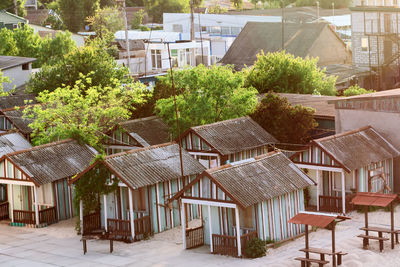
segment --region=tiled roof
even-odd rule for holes
[[[370,126],[347,132],[319,139],[313,140],[320,147],[331,155],[333,159],[340,163],[350,171],[384,160],[399,156],[400,152],[384,138],[374,129]]]
[[[34,180],[37,184],[41,185],[73,176],[81,172],[90,165],[90,163],[94,158],[97,153],[94,149],[86,145],[80,145],[77,141],[70,139],[47,144],[8,154],[6,156]]]
[[[14,152],[21,150],[27,149],[32,147],[31,145],[21,134],[17,133],[2,133],[4,134],[0,134],[0,157],[1,157],[6,154]]]
[[[280,152],[275,152],[259,157],[254,160],[220,169],[206,171],[226,190],[245,208],[262,201],[266,200],[304,188],[315,183],[290,160]]]
[[[276,143],[278,142],[276,138],[271,135],[267,132],[259,125],[249,117],[243,117],[235,119],[227,120],[211,124],[194,127],[190,128],[223,155],[227,155],[250,149],[253,149],[264,145]]]
[[[332,100],[328,101],[332,103],[333,103],[341,101],[356,100],[365,100],[391,98],[399,98],[400,96],[400,88],[396,88],[396,89],[385,90],[372,93],[365,94],[347,97],[342,97]]]
[[[28,104],[37,104],[36,99],[34,95],[30,94],[23,94],[21,95],[12,95],[0,97],[0,110],[13,108],[27,105]]]
[[[24,134],[28,134],[32,133],[32,130],[28,125],[34,121],[30,119],[23,118],[23,107],[22,107],[18,109],[13,108],[9,109],[5,109],[1,111],[14,125],[14,127]]]
[[[160,182],[167,181],[181,177],[179,154],[179,146],[175,143],[169,143],[161,145],[153,146],[141,149],[133,150],[109,156],[105,158],[105,164],[109,167],[125,182],[132,188],[138,188],[154,184]],[[200,163],[184,150],[182,150],[183,163],[185,176],[196,175],[204,171],[205,169]]]
[[[4,70],[7,69],[21,65],[35,61],[37,60],[34,58],[21,57],[13,56],[0,56],[0,70]]]
[[[152,116],[150,117],[136,119],[128,121],[121,123],[121,127],[122,127],[136,139],[141,145],[146,146],[150,146],[165,143],[169,141],[169,126],[160,118],[156,116]]]

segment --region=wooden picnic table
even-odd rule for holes
[[[400,230],[392,230],[388,228],[379,227],[375,227],[371,226],[373,227],[362,227],[358,229],[365,231],[365,235],[358,235],[358,237],[363,238],[363,248],[367,250],[369,243],[369,239],[376,240],[380,241],[379,242],[379,247],[381,252],[383,251],[384,247],[383,241],[387,241],[391,239],[384,237],[383,238],[383,233],[388,233],[390,234],[395,236],[395,241],[397,245],[399,243],[398,239],[398,235],[400,231]],[[378,232],[378,236],[369,235],[369,232]],[[394,247],[394,241],[392,241],[392,250]],[[393,236],[392,235],[392,238],[393,240]]]
[[[342,251],[333,252],[329,249],[328,249],[310,247],[307,249],[308,248],[303,248],[298,251],[301,251],[307,253],[320,254],[320,259],[321,261],[325,261],[325,255],[334,256],[336,257],[337,255],[337,265],[341,265],[342,261],[342,256],[347,255],[347,253],[343,253]]]

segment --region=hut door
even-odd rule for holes
[[[54,186],[56,191],[55,193],[57,204],[57,209],[58,215],[59,220],[62,220],[67,219],[71,217],[70,210],[71,212],[70,208],[71,202],[70,204],[69,190],[66,179],[65,179],[54,182]]]
[[[330,185],[329,172],[327,171],[322,171],[323,185],[323,195],[325,196],[329,196],[330,194]]]
[[[0,184],[0,203],[2,202],[6,202],[7,200],[7,185],[5,184]]]

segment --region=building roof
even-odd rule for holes
[[[298,224],[310,225],[312,226],[324,228],[328,226],[329,224],[338,219],[340,221],[346,220],[351,218],[332,214],[323,213],[317,212],[308,212],[302,211],[293,217],[288,221],[289,223]]]
[[[8,132],[0,134],[0,157],[1,157],[6,154],[22,150],[31,148],[32,147],[28,140],[27,140],[20,134],[15,132],[11,132],[9,133]]]
[[[32,129],[28,125],[34,121],[30,119],[23,118],[23,106],[18,109],[13,108],[1,110],[0,112],[4,114],[5,117],[11,121],[15,128],[19,130],[20,132],[24,134],[28,134],[32,133]]]
[[[35,95],[29,94],[24,94],[20,95],[14,95],[4,96],[0,97],[0,110],[8,109],[27,105],[28,104],[35,104],[37,103]]]
[[[242,117],[240,118],[232,119],[195,127],[188,129],[194,132],[202,138],[210,145],[223,155],[227,155],[250,149],[253,149],[265,145],[276,143],[279,141],[266,131],[253,120],[249,117]]]
[[[303,172],[290,160],[280,152],[274,152],[258,157],[254,160],[249,161],[239,164],[230,165],[205,171],[208,173],[244,208],[248,207],[259,202],[283,195],[315,184],[314,181]]]
[[[354,170],[377,162],[399,156],[400,152],[374,129],[370,125],[359,129],[311,141],[316,144],[335,160],[343,166],[348,171]]]
[[[0,70],[4,70],[18,66],[36,61],[36,59],[34,58],[21,57],[13,56],[0,56]]]
[[[281,51],[282,47],[282,40],[280,37],[282,34],[282,23],[276,23],[254,22],[248,22],[231,46],[220,62],[223,64],[231,64],[235,65],[235,69],[240,69],[245,66],[252,66],[257,59],[257,55],[263,50],[265,53]],[[285,24],[285,36],[284,40],[285,44],[285,51],[295,56],[304,58],[309,55],[314,43],[320,35],[324,29],[331,27],[326,23],[319,23],[297,24]]]
[[[397,89],[393,89],[371,93],[359,95],[347,97],[342,97],[335,99],[329,101],[329,103],[333,103],[342,101],[363,100],[367,101],[370,100],[384,99],[387,98],[399,98],[400,96],[400,88],[395,88]]]
[[[328,117],[334,119],[335,117],[335,108],[334,104],[329,104],[328,101],[340,98],[335,96],[328,96],[305,94],[278,93],[279,96],[286,98],[291,105],[295,105],[299,104],[306,107],[310,107],[316,110],[315,111],[314,116],[324,117]]]
[[[21,23],[25,23],[26,21],[25,19],[16,15],[11,13],[4,10],[0,10],[0,23],[8,24]]]
[[[169,126],[160,118],[156,116],[149,117],[136,119],[124,122],[119,125],[123,128],[138,141],[141,145],[146,146],[150,146],[164,143],[169,141]]]
[[[358,192],[354,198],[350,201],[355,205],[370,206],[374,206],[385,207],[398,198],[397,194],[385,194],[366,192]]]
[[[50,10],[46,9],[33,9],[29,8],[27,9],[26,10],[26,14],[25,18],[29,21],[29,25],[30,24],[42,25],[46,20],[49,16]]]
[[[179,156],[179,146],[175,143],[168,143],[164,144],[140,149],[132,150],[113,155],[107,156],[104,161],[105,165],[111,169],[114,174],[118,176],[121,180],[133,189],[135,189],[160,182],[169,181],[181,177],[180,161]],[[184,150],[182,150],[183,167],[185,176],[196,175],[204,171],[205,167]]]
[[[62,179],[71,177],[81,172],[90,165],[90,163],[94,158],[97,153],[94,149],[86,145],[81,145],[76,140],[69,139],[51,143],[45,145],[39,146],[5,155],[8,158],[33,180],[36,184],[41,185]]]
[[[326,69],[325,74],[333,76],[337,76],[336,84],[344,83],[358,77],[369,76],[371,73],[369,67],[359,67],[351,65],[343,64],[333,64],[325,66]]]

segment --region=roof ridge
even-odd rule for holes
[[[168,146],[173,144],[177,144],[174,140],[173,142],[169,142],[161,144],[153,145],[154,146],[149,146],[141,148],[133,149],[126,151],[125,151],[118,153],[106,156],[104,160],[116,157],[118,157],[126,155],[131,154],[148,150],[150,150],[154,149]]]
[[[120,125],[122,125],[134,122],[145,121],[154,119],[159,118],[158,116],[154,115],[155,116],[151,116],[142,118],[138,118],[130,120],[125,121],[120,123]]]
[[[27,149],[16,151],[5,155],[10,156],[12,156],[17,154],[26,153],[24,152],[32,151],[44,148],[61,144],[71,142],[71,141],[75,141],[76,143],[76,140],[71,138],[67,138],[69,139],[66,139],[49,143],[37,146],[32,147]]]
[[[359,132],[369,129],[373,129],[374,128],[370,125],[366,125],[368,126],[365,126],[352,130],[346,132],[340,133],[333,135],[325,137],[318,139],[313,140],[313,142],[319,142],[337,138],[353,134]]]
[[[230,122],[246,118],[252,119],[248,116],[244,116],[240,117],[231,119],[225,120],[220,121],[208,124],[201,125],[197,126],[191,127],[191,129],[199,129],[213,126],[214,125],[222,124],[223,123]]]
[[[10,108],[2,109],[0,111],[5,112],[9,111],[18,110],[24,109],[28,107],[39,105],[41,104],[28,104],[30,105],[18,106]]]

